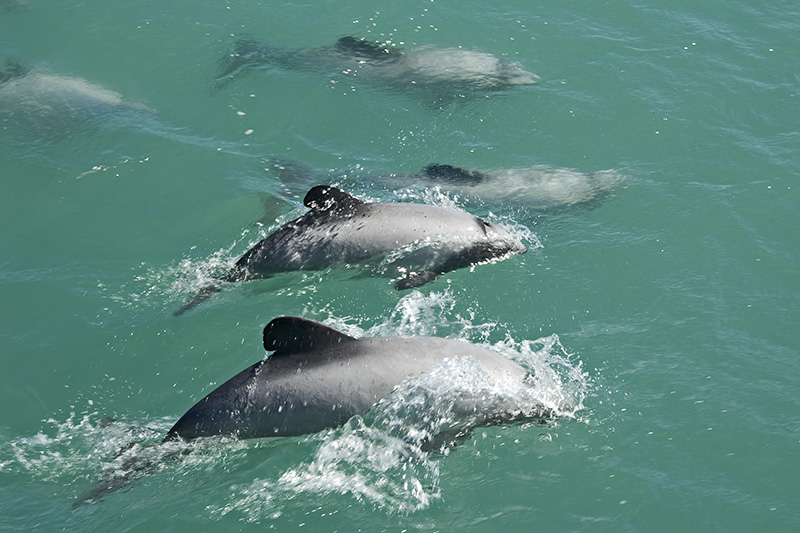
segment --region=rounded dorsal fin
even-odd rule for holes
[[[434,179],[441,179],[455,184],[468,185],[476,185],[484,181],[486,177],[483,173],[476,171],[466,170],[462,168],[445,164],[430,164],[424,168],[422,172],[427,178]]]
[[[396,56],[401,55],[400,51],[375,42],[370,42],[363,38],[359,38],[352,36],[346,36],[337,40],[335,47],[337,51],[343,54],[351,55],[356,58],[364,59],[381,60]]]
[[[264,348],[268,351],[276,351],[275,355],[298,353],[333,346],[343,342],[356,340],[355,338],[319,322],[299,317],[284,316],[273,319],[264,329],[263,336]]]
[[[312,209],[322,211],[330,211],[339,214],[344,214],[352,211],[358,206],[364,204],[364,202],[341,190],[335,187],[323,185],[318,185],[309,190],[304,199],[304,205]]]

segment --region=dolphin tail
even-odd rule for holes
[[[0,69],[0,84],[10,80],[21,77],[27,74],[29,72],[20,64],[15,61],[9,59],[5,59],[5,66]]]
[[[197,294],[187,303],[173,313],[174,316],[179,316],[183,314],[198,305],[209,299],[214,295],[223,289],[223,284],[220,282],[216,282],[205,286],[199,290]]]
[[[73,510],[85,504],[95,502],[109,494],[123,489],[135,481],[158,470],[162,465],[164,461],[178,459],[192,452],[192,447],[184,443],[171,444],[165,441],[139,447],[131,444],[122,449],[117,456],[117,460],[122,459],[120,467],[107,475],[97,486],[77,497],[73,503]]]
[[[137,471],[130,472],[117,476],[111,476],[100,483],[94,488],[79,496],[72,504],[74,510],[88,503],[94,502],[109,494],[125,488],[130,483],[156,469],[156,465],[149,465]]]
[[[286,62],[287,54],[283,49],[267,46],[251,38],[240,38],[235,41],[233,51],[225,55],[220,61],[222,69],[221,74],[213,80],[215,90],[222,88],[248,70],[259,65],[272,64],[281,64]]]
[[[173,313],[174,316],[179,316],[198,305],[209,299],[217,293],[222,291],[225,283],[229,283],[243,281],[250,278],[251,274],[244,263],[247,253],[228,273],[225,277],[214,281],[201,288],[193,298],[186,304]]]

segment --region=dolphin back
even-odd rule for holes
[[[164,441],[189,440],[202,436],[225,435],[244,438],[303,434],[313,432],[342,423],[355,414],[352,409],[341,409],[337,412],[321,409],[315,413],[315,404],[308,401],[322,392],[312,390],[318,380],[314,369],[326,362],[322,354],[339,353],[358,340],[342,332],[318,322],[298,317],[279,317],[270,322],[263,330],[264,348],[275,353],[242,371],[203,398],[181,417],[166,435]]]

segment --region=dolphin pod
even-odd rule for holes
[[[371,409],[416,376],[438,376],[432,371],[449,361],[469,360],[476,375],[486,376],[517,401],[492,401],[483,393],[458,392],[459,397],[448,405],[452,415],[464,421],[431,433],[456,429],[458,437],[478,425],[526,419],[546,419],[556,412],[527,394],[535,382],[529,371],[498,353],[463,341],[433,337],[354,337],[313,320],[282,315],[264,326],[263,347],[271,354],[230,378],[188,409],[157,444],[144,446],[161,453],[129,457],[120,471],[75,501],[75,507],[95,500],[156,469],[161,460],[190,452],[185,443],[203,437],[224,436],[239,439],[302,435],[340,426]],[[310,211],[282,226],[248,250],[222,277],[207,285],[174,314],[180,315],[211,297],[229,283],[269,277],[283,272],[324,269],[341,264],[357,264],[383,255],[399,290],[421,286],[446,272],[527,251],[520,239],[498,226],[463,211],[425,204],[365,202],[333,186],[318,185],[307,191],[303,203]],[[538,77],[517,64],[484,53],[455,49],[422,49],[408,52],[348,36],[327,47],[286,51],[242,39],[223,61],[223,72],[216,80],[220,86],[248,70],[272,65],[281,68],[343,73],[347,76],[370,79],[394,88],[422,90],[444,97],[537,83]],[[499,174],[466,170],[447,165],[430,165],[418,176],[467,188],[476,194],[499,192],[519,196]],[[576,173],[564,188],[565,179],[536,178],[546,201],[570,205],[593,199],[604,190]],[[11,67],[0,81],[0,88],[17,93],[23,81],[43,86],[65,80],[30,76]],[[117,94],[69,80],[71,91],[117,107],[121,101]]]
[[[344,36],[333,45],[319,48],[294,50],[266,46],[248,39],[240,39],[236,44],[234,51],[223,59],[223,72],[217,79],[217,83],[226,83],[247,70],[264,66],[274,66],[293,70],[332,71],[339,72],[354,78],[364,78],[375,81],[389,87],[402,89],[425,90],[444,96],[465,92],[481,92],[499,90],[512,86],[536,84],[539,79],[535,74],[523,70],[518,63],[500,59],[490,54],[454,48],[437,49],[425,48],[410,52],[351,36]]]
[[[501,227],[459,210],[423,204],[403,203],[365,203],[338,188],[320,185],[308,190],[303,204],[311,209],[308,213],[286,224],[258,243],[241,257],[221,281],[232,282],[269,277],[277,273],[302,270],[321,270],[334,265],[356,263],[406,247],[414,248],[391,264],[403,277],[394,285],[399,290],[417,287],[432,280],[440,274],[493,259],[501,259],[513,254],[524,253],[526,249],[522,242]],[[174,313],[179,316],[222,289],[222,283],[213,283],[201,289],[195,297]]]

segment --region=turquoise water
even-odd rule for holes
[[[549,3],[421,2],[231,2],[155,3],[26,1],[0,4],[0,54],[55,83],[55,92],[32,88],[13,94],[0,84],[0,232],[3,371],[0,377],[0,527],[5,530],[249,530],[310,528],[323,531],[663,530],[794,531],[800,521],[800,425],[798,421],[800,245],[795,233],[799,222],[800,10],[793,2]],[[456,446],[402,459],[369,420],[307,437],[207,443],[93,504],[74,509],[71,503],[115,467],[115,452],[132,442],[145,455],[185,410],[224,380],[262,357],[261,327],[278,315],[303,315],[359,335],[425,334],[460,338],[495,348],[548,378],[539,392],[560,402],[561,415],[547,424],[519,423],[478,429]],[[177,319],[171,315],[206,280],[283,222],[304,212],[295,195],[311,182],[335,183],[365,199],[454,205],[513,229],[528,245],[528,254],[449,273],[415,291],[396,292],[388,279],[341,268],[240,284]],[[222,59],[239,35],[291,49],[323,48],[345,34],[394,43],[405,49],[463,47],[516,62],[541,78],[539,84],[439,101],[423,91],[389,87],[330,70],[263,68],[217,87]],[[527,204],[420,186],[406,178],[432,162],[483,170],[531,168],[614,175],[618,181],[602,198],[568,208],[541,210]],[[294,171],[275,171],[275,160]]]

